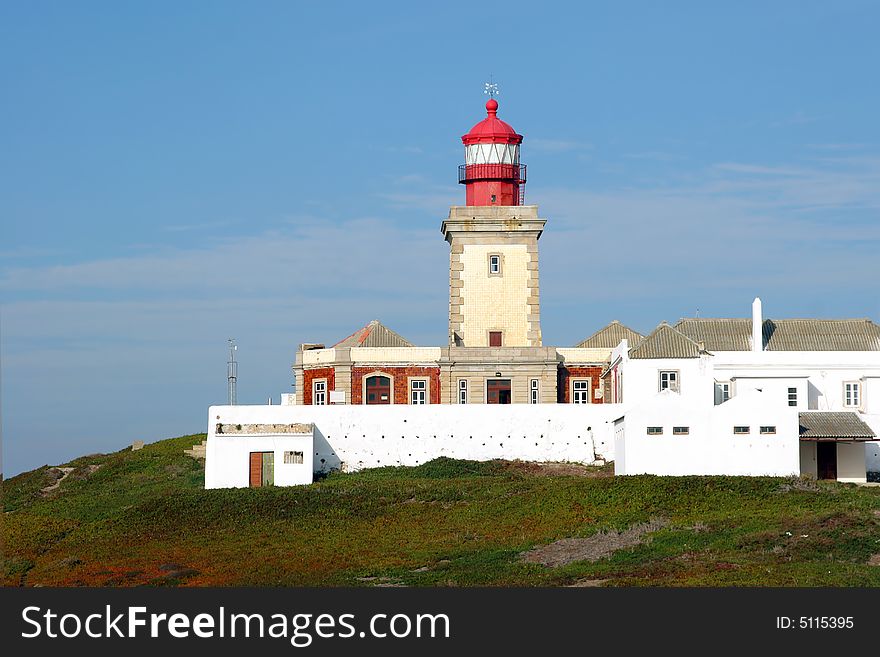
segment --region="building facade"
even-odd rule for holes
[[[685,318],[672,325],[663,322],[646,337],[614,320],[573,347],[545,346],[541,332],[539,242],[547,223],[535,205],[524,205],[526,166],[519,161],[523,137],[497,116],[498,102],[490,98],[486,117],[462,137],[466,160],[459,168],[459,182],[465,186],[466,206],[452,206],[440,229],[449,249],[448,341],[441,346],[417,346],[375,319],[331,346],[315,343],[300,344],[293,366],[296,390],[279,406],[211,406],[206,451],[206,487],[307,484],[313,472],[419,464],[440,456],[481,460],[493,458],[591,463],[615,462],[615,474],[700,475],[800,475],[854,482],[866,481],[866,471],[880,471],[880,453],[874,440],[880,432],[880,327],[869,320],[765,319],[757,298],[750,318]]]
[[[459,167],[459,180],[465,187],[466,206],[452,206],[440,229],[449,249],[449,318],[447,346],[418,347],[375,320],[327,349],[323,344],[302,344],[293,366],[297,403],[309,405],[340,404],[484,404],[603,403],[606,391],[601,377],[613,350],[623,336],[635,341],[643,337],[615,321],[573,348],[544,347],[540,322],[539,241],[548,220],[539,217],[537,205],[523,205],[526,168],[520,161],[521,136],[497,116],[498,102],[493,98],[486,103],[487,116],[462,137],[466,162]]]
[[[691,413],[702,408],[707,415],[746,394],[754,403],[743,405],[738,417],[713,430],[748,441],[756,436],[776,436],[780,425],[769,417],[766,421],[753,412],[755,408],[786,409],[798,413],[796,437],[799,441],[800,472],[820,478],[864,481],[866,470],[880,471],[880,453],[872,438],[880,433],[880,326],[867,319],[764,319],[761,300],[754,299],[751,318],[685,318],[672,325],[661,323],[649,336],[632,346],[627,340],[616,347],[604,375],[610,380],[610,402],[624,404],[629,400],[637,404],[668,391]],[[674,418],[664,423],[664,413],[647,414],[641,425],[631,423],[632,410],[626,414],[627,436],[650,434],[658,445],[662,436],[675,435]],[[689,427],[681,421],[678,426],[682,430]]]

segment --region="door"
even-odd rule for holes
[[[274,452],[251,452],[249,463],[249,484],[251,487],[274,486]]]
[[[274,486],[274,452],[262,452],[262,469],[261,486]]]
[[[817,444],[817,478],[821,480],[837,480],[837,444],[833,441],[819,441]]]
[[[486,400],[488,404],[511,404],[511,379],[489,379],[487,382],[487,398]]]
[[[391,404],[391,382],[389,377],[381,376],[372,376],[366,379],[366,385],[365,404]]]

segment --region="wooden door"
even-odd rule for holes
[[[252,487],[260,487],[262,484],[262,464],[263,460],[261,452],[250,452],[250,468],[249,485]]]
[[[837,480],[837,443],[833,441],[819,441],[817,444],[817,478],[827,480]]]
[[[366,379],[366,395],[365,404],[391,404],[391,382],[389,377],[381,376],[372,376]]]
[[[261,486],[274,486],[274,452],[263,452],[262,457],[262,467]]]
[[[511,379],[491,379],[487,381],[487,395],[486,402],[489,404],[511,404]]]
[[[270,486],[274,485],[274,452],[251,452],[249,462],[249,486],[254,487]]]

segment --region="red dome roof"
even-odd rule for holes
[[[462,137],[462,141],[466,145],[477,143],[497,143],[520,144],[524,137],[516,133],[509,124],[497,118],[498,102],[493,98],[486,102],[487,118],[476,124],[467,134]]]

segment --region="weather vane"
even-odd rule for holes
[[[491,98],[500,94],[499,86],[491,80],[493,79],[490,76],[490,81],[484,84],[484,94],[490,95],[490,99]]]

